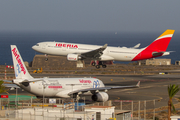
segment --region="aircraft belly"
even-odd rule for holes
[[[115,53],[117,54],[111,54],[111,57],[113,57],[115,61],[130,61],[137,55],[135,54],[124,54],[118,53],[120,54]]]
[[[64,52],[62,49],[63,48],[51,48],[47,49],[47,52],[45,53],[52,55],[67,55],[68,53],[69,52],[65,50]]]
[[[31,85],[27,87],[23,86],[21,86],[23,89],[37,96],[43,96],[44,95],[46,97],[54,97],[58,92],[62,90],[63,89],[59,89],[53,88],[55,89],[51,88],[53,89],[49,88],[46,87],[44,90],[42,85],[35,84],[37,85],[33,84],[35,85]]]
[[[71,90],[64,90],[59,92],[54,96],[57,97],[68,98],[71,97],[67,94],[72,91]]]

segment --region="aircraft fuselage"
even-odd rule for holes
[[[94,78],[37,78],[35,79],[31,79],[35,82],[31,82],[26,86],[20,83],[24,80],[15,79],[13,82],[25,90],[40,97],[54,97],[67,98],[71,97],[67,94],[73,91],[82,89],[93,88],[104,87],[104,85],[102,81],[98,79]]]
[[[46,54],[52,55],[67,56],[69,54],[79,54],[86,53],[88,52],[99,48],[103,46],[91,45],[80,44],[70,43],[52,42],[42,42],[32,47],[35,51]],[[116,47],[109,47],[109,46],[103,51],[103,55],[102,55],[100,60],[103,61],[113,60],[118,61],[132,61],[135,56],[139,54],[138,53],[143,49],[139,49]]]

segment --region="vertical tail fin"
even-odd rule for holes
[[[26,65],[25,67],[24,62],[16,46],[17,45],[11,45],[12,58],[13,60],[15,75],[16,79],[28,79],[33,78],[29,73],[27,70]]]
[[[162,34],[148,46],[142,49],[142,51],[138,53],[138,55],[133,58],[132,61],[142,60],[144,59],[148,59],[161,56],[164,55],[168,54],[166,52],[166,50],[173,35],[175,30],[172,30],[168,29]]]
[[[146,48],[147,51],[158,52],[165,52],[173,35],[175,30],[172,30],[168,29],[163,33],[155,40]]]

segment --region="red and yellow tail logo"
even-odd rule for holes
[[[171,30],[169,29],[167,30],[156,39],[156,40],[162,38],[168,37],[172,37],[173,33],[174,35],[175,30]]]
[[[176,30],[172,30],[168,29],[163,33],[155,40],[148,46],[145,48],[136,56],[134,58],[132,61],[147,59],[153,58],[155,57],[162,56],[163,54],[163,52],[165,52],[173,35],[175,31]],[[159,53],[159,55],[157,56],[153,56],[153,53]]]
[[[150,44],[145,50],[147,51],[160,52],[164,51],[165,52],[167,48],[172,37],[175,30],[168,30],[170,29],[167,30],[163,33],[154,41],[152,41],[154,42]]]

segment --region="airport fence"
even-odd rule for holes
[[[116,109],[123,110],[130,110],[132,114],[131,116],[133,120],[133,118],[136,118],[140,118],[138,119],[143,118],[144,120],[147,119],[155,119],[155,104],[156,100],[148,100],[140,101],[124,100],[114,100],[112,103],[113,106],[116,106]]]
[[[4,99],[0,99],[0,107],[1,111],[0,114],[0,118],[18,118],[22,119],[26,117],[30,120],[34,120],[39,119],[41,118],[45,120],[47,118],[54,120],[59,119],[61,118],[62,120],[65,118],[71,120],[78,120],[76,119],[82,120],[86,117],[87,120],[92,120],[92,115],[88,113],[84,112],[85,105],[86,106],[115,106],[115,111],[119,111],[116,114],[120,113],[124,111],[129,111],[131,114],[131,118],[126,120],[135,120],[142,119],[147,120],[145,119],[150,119],[154,120],[155,118],[155,104],[156,100],[141,101],[123,100],[110,100],[106,102],[97,102],[93,103],[92,101],[87,101],[84,99],[80,100],[82,101],[78,103],[74,100],[72,99],[58,99],[60,98],[55,99],[55,98],[50,99],[44,98],[46,99],[35,99],[32,97],[30,98],[21,98],[9,99],[11,98]],[[52,116],[52,112],[58,112],[59,114]],[[32,109],[28,112],[27,114],[27,109]],[[106,116],[107,114],[105,115],[101,114],[101,116]],[[78,116],[78,113],[80,117],[76,117],[74,116]],[[88,102],[90,104],[84,104]],[[42,117],[47,117],[45,118]]]
[[[111,114],[101,114],[101,116],[99,116],[99,119],[96,115],[89,112],[70,112],[52,109],[43,109],[35,108],[30,110],[25,109],[21,109],[17,111],[13,111],[10,113],[10,111],[8,111],[10,114],[5,117],[6,119],[7,120],[8,120],[8,118],[11,120],[112,120],[114,119],[108,116],[111,116]],[[124,119],[127,120],[131,120],[129,119]],[[110,118],[108,119],[105,118]]]

